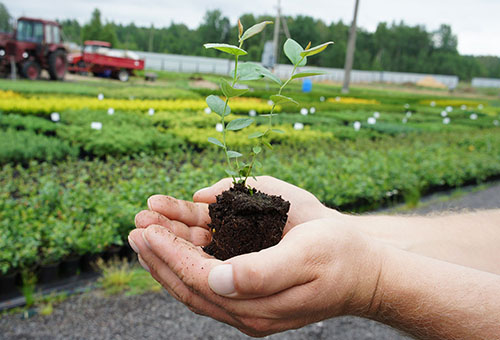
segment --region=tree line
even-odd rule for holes
[[[428,31],[423,25],[411,26],[402,22],[396,23],[380,22],[373,33],[362,28],[358,28],[354,64],[354,69],[363,70],[375,70],[456,75],[462,80],[469,80],[474,77],[500,78],[500,58],[495,56],[476,56],[460,55],[457,50],[458,40],[451,27],[443,23],[437,31]],[[102,40],[111,42],[115,48],[197,56],[224,57],[222,53],[204,49],[203,44],[207,42],[220,42],[236,44],[237,38],[237,23],[233,23],[219,10],[208,10],[198,28],[192,29],[183,24],[172,23],[167,27],[140,27],[132,23],[125,25],[112,22],[103,23],[100,10],[95,9],[89,21],[82,26],[77,20],[60,20],[66,39],[80,44],[86,40]],[[324,41],[334,41],[335,45],[316,57],[311,59],[309,64],[313,66],[344,68],[349,25],[340,21],[328,24],[321,20],[308,16],[298,15],[284,17],[292,37],[304,47],[310,40],[313,44]],[[247,60],[260,61],[265,42],[273,39],[273,28],[267,28],[262,34],[245,42],[245,48],[248,52]],[[251,14],[245,14],[240,17],[242,24],[247,28],[263,20],[274,20],[274,16],[268,15],[255,16]],[[286,57],[281,54],[278,62],[287,63]],[[280,47],[287,38],[281,33]]]

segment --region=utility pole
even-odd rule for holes
[[[291,38],[287,24],[286,18],[285,16],[284,20],[281,21],[282,23],[283,28],[285,35],[287,38],[288,39],[290,39]]]
[[[280,23],[281,11],[280,0],[278,0],[277,13],[276,18],[274,24],[274,30],[273,41],[274,45],[273,52],[274,62],[275,66],[278,62],[279,42]]]
[[[356,34],[356,26],[359,0],[356,0],[355,3],[354,15],[352,23],[350,29],[347,48],[346,54],[346,58],[344,70],[344,79],[343,84],[342,93],[349,93],[350,76],[353,64],[354,54],[355,50]]]

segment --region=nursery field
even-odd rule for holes
[[[33,82],[0,80],[0,277],[23,271],[36,272],[42,267],[83,255],[98,254],[123,245],[133,225],[134,215],[146,206],[146,198],[158,192],[189,200],[193,192],[225,176],[223,153],[206,139],[221,134],[215,129],[220,117],[206,109],[205,97],[215,91],[198,85],[200,76],[194,81],[187,75],[162,74],[157,84],[102,82]],[[486,96],[463,98],[443,92],[419,94],[403,91],[354,88],[349,95],[342,95],[338,86],[315,83],[311,93],[301,93],[301,83],[297,81],[284,92],[298,101],[299,107],[291,103],[278,107],[273,127],[285,132],[271,135],[265,140],[274,146],[273,150],[264,150],[256,173],[275,176],[309,190],[327,205],[346,211],[363,211],[398,202],[415,203],[421,195],[442,189],[482,182],[500,176],[500,99]],[[250,92],[232,101],[230,119],[252,116],[256,122],[242,132],[228,132],[227,143],[234,150],[249,150],[255,142],[246,135],[265,129],[268,118],[260,115],[270,112],[268,89],[276,89],[272,83],[248,82]],[[216,82],[218,78],[205,76],[204,83]]]

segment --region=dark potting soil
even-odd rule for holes
[[[209,204],[209,215],[211,219],[209,226],[212,233],[212,242],[204,248],[205,252],[221,260],[225,260],[238,255],[258,251],[275,245],[281,240],[284,227],[287,220],[290,203],[279,196],[268,195],[254,189],[250,189],[241,184],[235,184],[233,187],[217,196],[216,203]]]

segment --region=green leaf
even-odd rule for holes
[[[224,148],[224,147],[223,143],[218,140],[218,139],[211,137],[210,137],[206,140],[211,143],[221,147]]]
[[[268,142],[264,141],[262,142],[264,146],[265,146],[270,150],[274,149],[273,148],[271,144]]]
[[[261,148],[260,146],[257,146],[253,147],[253,152],[256,154],[260,153],[262,149]]]
[[[214,95],[211,95],[206,98],[206,102],[210,109],[214,112],[220,116],[222,116],[222,115],[224,111],[224,107],[226,106],[225,116],[229,115],[231,111],[230,107],[227,104],[227,107],[225,101],[220,98],[219,97]]]
[[[259,67],[259,69],[258,69],[262,76],[271,80],[275,82],[279,85],[283,84],[282,83],[280,79],[267,69],[264,67],[260,65],[258,65]]]
[[[298,66],[305,66],[307,62],[307,58],[302,58],[301,54],[304,50],[297,42],[292,39],[288,38],[284,45],[284,52],[285,54],[292,63],[293,65]]]
[[[292,79],[294,79],[306,77],[321,75],[323,75],[326,73],[324,72],[318,71],[320,72],[303,72],[295,74],[292,77]]]
[[[248,173],[248,169],[246,168],[244,168],[239,171],[239,176],[242,177],[246,177],[247,173]]]
[[[270,96],[270,98],[275,104],[279,104],[285,102],[291,102],[297,105],[299,104],[298,102],[293,99],[292,98],[281,95],[277,94],[279,95],[274,95]]]
[[[238,152],[229,150],[228,152],[227,150],[227,154],[229,158],[237,158],[242,156],[242,154]]]
[[[255,132],[249,135],[248,137],[249,139],[256,138],[263,136],[264,136],[264,133],[259,131]]]
[[[262,163],[256,160],[254,162],[255,166],[261,168],[262,167]]]
[[[285,132],[285,131],[278,129],[272,129],[272,131],[277,133],[284,134]]]
[[[259,33],[264,29],[267,24],[271,24],[274,22],[270,21],[265,21],[254,25],[245,31],[241,37],[239,41],[243,41]]]
[[[248,54],[247,53],[246,51],[236,46],[227,44],[215,43],[206,43],[208,44],[204,44],[204,47],[208,49],[213,48],[224,52],[230,54],[237,56],[244,55]]]
[[[229,169],[225,169],[225,171],[229,176],[233,177],[237,177],[238,175],[238,173],[234,171]]]
[[[248,92],[248,89],[237,89],[231,86],[231,85],[227,80],[223,79],[221,79],[221,88],[223,93],[227,98],[236,97]]]
[[[335,43],[331,41],[325,43],[303,51],[303,52],[300,53],[300,56],[305,57],[314,55],[319,53],[326,49],[328,45]]]
[[[281,80],[264,67],[258,64],[250,62],[243,62],[238,64],[237,75],[237,79],[241,81],[253,80],[257,80],[265,77],[275,82],[279,85],[283,85],[282,84]],[[232,70],[231,74],[234,74],[234,70]]]
[[[250,118],[240,118],[232,120],[228,123],[226,129],[231,131],[235,131],[240,130],[250,125],[254,122],[254,119]]]

